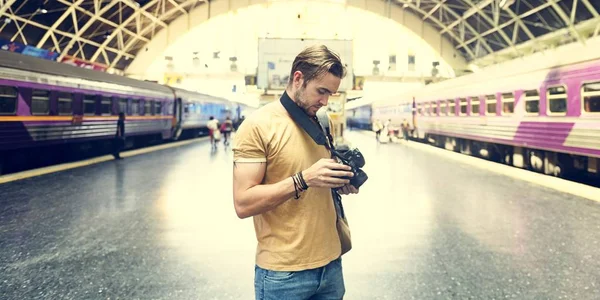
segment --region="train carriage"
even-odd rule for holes
[[[234,119],[246,105],[232,103],[225,99],[153,83],[81,68],[6,51],[0,51],[0,175],[5,162],[10,162],[15,165],[23,164],[28,158],[47,159],[49,155],[31,155],[45,148],[59,149],[52,154],[63,154],[69,152],[64,150],[90,150],[106,153],[116,132],[119,112],[126,115],[125,125],[127,138],[127,147],[146,144],[150,141],[175,140],[187,133],[193,137],[206,130],[206,123],[211,115],[223,122],[228,115]]]
[[[586,172],[599,174],[600,165],[600,61],[579,62],[562,66],[529,70],[518,70],[502,75],[490,73],[474,74],[430,85],[404,94],[377,100],[371,106],[373,114],[371,119],[392,120],[393,126],[399,126],[404,118],[411,122],[412,138],[465,154],[479,156],[512,165],[558,176]]]

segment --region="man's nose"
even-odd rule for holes
[[[320,104],[322,104],[322,106],[327,106],[328,102],[328,100],[329,96],[327,95],[326,95],[322,97],[321,98],[319,101]]]

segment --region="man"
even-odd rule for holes
[[[125,143],[125,114],[121,111],[118,116],[117,129],[113,142],[113,156],[117,159],[121,159],[120,154],[121,149],[124,147]]]
[[[331,193],[331,188],[339,188],[339,194],[359,193],[343,176],[352,176],[349,167],[334,161],[326,147],[318,144],[292,118],[281,101],[292,101],[306,113],[308,118],[312,120],[320,108],[327,105],[329,96],[337,91],[346,71],[338,56],[324,46],[312,46],[299,53],[293,63],[289,81],[281,100],[272,102],[262,107],[249,116],[239,128],[234,139],[233,191],[235,211],[240,218],[253,217],[258,244],[256,256],[255,279],[255,299],[342,299],[345,292],[341,262],[341,246],[336,227],[336,213]],[[301,176],[308,187],[304,189],[296,184]]]
[[[220,129],[223,134],[224,141],[224,145],[227,146],[229,145],[229,138],[233,129],[233,123],[230,117],[228,116],[227,115],[225,122],[222,124]]]
[[[211,116],[210,115],[209,120],[207,123],[207,127],[209,130],[210,141],[213,149],[217,147],[217,143],[215,140],[215,134],[220,137],[220,134],[215,133],[219,130],[218,120],[213,117],[215,116]]]
[[[401,124],[404,139],[407,141],[408,141],[408,134],[410,127],[408,121],[405,119],[403,119],[402,126]]]

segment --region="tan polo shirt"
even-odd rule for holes
[[[272,210],[253,217],[257,241],[256,264],[262,268],[279,271],[296,271],[321,267],[340,256],[341,248],[335,224],[336,216],[330,189],[311,187],[298,200],[292,198]],[[317,145],[313,140],[301,127],[296,124],[279,101],[275,101],[258,109],[241,124],[234,138],[233,145],[234,162],[266,162],[266,172],[262,184],[272,184],[285,179],[300,171],[305,170],[322,158],[330,158],[330,152],[323,146]]]

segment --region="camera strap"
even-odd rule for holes
[[[285,91],[281,97],[280,101],[284,107],[288,112],[294,121],[303,128],[312,139],[319,145],[326,145],[326,136],[317,124],[318,120],[315,119],[316,122],[311,121],[311,118],[288,96],[287,91]]]
[[[309,136],[319,145],[325,146],[330,152],[335,149],[333,143],[333,139],[330,133],[329,122],[329,117],[325,111],[319,110],[316,118],[312,118],[315,122],[311,121],[311,117],[306,114],[289,96],[285,90],[280,99],[281,103],[288,112],[293,120],[306,131]],[[336,213],[343,218],[345,218],[345,214],[343,208],[340,195],[333,189],[331,189],[332,196],[335,208],[336,208]],[[332,152],[332,157],[334,156]]]

